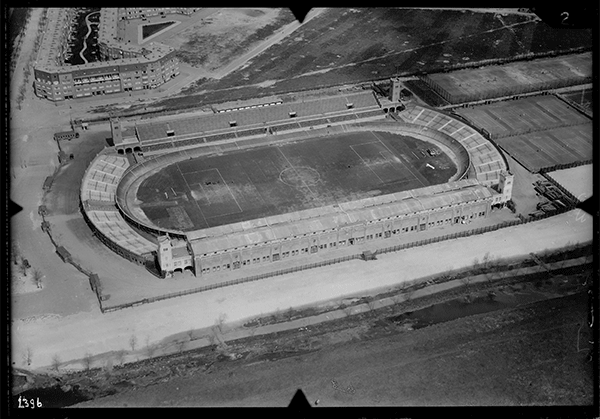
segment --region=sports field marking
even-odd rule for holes
[[[299,174],[298,174],[296,169],[294,165],[291,164],[291,163],[282,151],[280,147],[277,147],[278,150],[284,158],[290,167],[295,169],[294,170],[296,171],[296,175],[300,178]],[[318,198],[317,196],[310,188],[306,183],[304,180],[302,182],[304,185],[309,191],[313,196],[316,200]]]
[[[407,160],[404,165],[413,176],[423,187],[427,185],[411,170],[410,166],[411,166],[409,162]],[[369,131],[388,151],[394,155],[395,155],[379,137],[373,131]]]
[[[181,170],[178,163],[175,164],[189,191],[191,197],[198,209],[207,226],[210,227],[210,225],[207,220],[202,211],[198,203],[193,197],[191,192],[192,190],[187,180],[181,171]]]
[[[225,185],[229,191],[235,202],[238,207],[240,213],[243,212],[243,211],[237,200],[234,195],[230,188],[225,181],[221,174],[219,169],[217,168],[212,169],[215,170],[216,170]]]
[[[350,147],[354,152],[361,160],[366,167],[378,178],[381,183],[385,183],[383,181],[364,159],[362,157],[354,148],[353,145],[350,145]],[[368,144],[373,144],[371,143],[365,143]]]

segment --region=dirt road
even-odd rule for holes
[[[273,45],[277,43],[314,18],[321,14],[326,9],[320,8],[313,8],[307,15],[303,23],[296,20],[282,28],[282,29],[272,36],[259,44],[252,49],[230,63],[223,68],[212,74],[212,78],[220,79],[243,66],[249,61]]]
[[[493,258],[507,257],[562,247],[568,243],[589,242],[592,238],[592,217],[570,212],[540,221],[468,238],[437,243],[396,253],[382,255],[374,262],[353,261],[320,269],[297,273],[210,291],[176,299],[172,299],[102,315],[97,312],[80,313],[66,317],[14,322],[12,331],[15,338],[14,353],[16,361],[27,347],[31,347],[35,353],[31,368],[48,367],[56,354],[63,361],[80,359],[87,352],[99,354],[111,351],[130,350],[132,335],[139,342],[136,351],[144,351],[143,346],[156,343],[169,336],[190,330],[213,326],[220,316],[232,324],[275,311],[338,299],[343,295],[371,294],[375,289],[383,290],[409,280],[471,265],[476,257],[481,260],[488,251]]]

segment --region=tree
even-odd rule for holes
[[[116,352],[116,358],[119,363],[119,365],[123,365],[123,363],[125,355],[125,350],[120,350]]]
[[[366,303],[370,311],[373,311],[375,308],[376,301],[374,300],[368,300],[367,303]]]
[[[193,335],[194,331],[193,329],[189,329],[187,333],[188,336],[190,341],[194,340],[193,339]]]
[[[40,289],[42,288],[42,280],[43,276],[41,272],[37,269],[34,269],[32,272],[32,280],[35,285]]]
[[[93,362],[92,355],[90,352],[86,352],[83,358],[82,363],[87,371],[89,371]]]
[[[32,349],[29,347],[28,346],[23,354],[23,363],[28,365],[29,366],[30,366],[32,361],[33,353]]]
[[[21,273],[25,276],[27,275],[27,271],[30,266],[28,260],[26,259],[22,259],[21,262],[20,267]]]
[[[135,351],[135,348],[137,344],[137,337],[133,334],[132,334],[129,340],[129,344],[130,346],[132,351]]]
[[[216,324],[221,334],[223,333],[223,327],[227,318],[227,314],[225,313],[221,313],[216,321]]]
[[[154,344],[150,344],[150,337],[148,334],[146,337],[146,348],[148,356],[148,357],[152,357],[156,351],[157,350],[157,346]]]
[[[52,358],[52,362],[51,364],[53,369],[57,372],[59,371],[60,365],[61,363],[60,358],[56,353]]]

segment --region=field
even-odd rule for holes
[[[334,8],[324,12],[295,31],[292,35],[265,51],[242,68],[219,80],[206,80],[185,92],[190,95],[202,91],[200,95],[164,100],[156,105],[176,108],[253,97],[262,94],[276,94],[297,90],[386,78],[398,74],[412,74],[423,71],[429,73],[445,70],[459,64],[478,62],[482,60],[511,57],[533,51],[537,53],[581,47],[591,47],[591,30],[569,30],[569,36],[559,29],[552,29],[528,16],[518,15],[495,17],[493,13],[475,13],[468,11],[369,8],[359,9]],[[261,83],[268,83],[269,89],[260,88]]]
[[[154,34],[159,32],[164,29],[174,24],[176,22],[171,21],[167,21],[169,22],[164,22],[153,24],[143,25],[142,28],[142,39],[145,39]]]
[[[475,69],[467,69],[446,73],[430,74],[426,78],[437,86],[436,92],[453,104],[521,94],[531,92],[581,84],[591,81],[592,75],[592,53],[582,53],[536,60],[517,62],[501,66],[491,66]]]
[[[459,108],[455,111],[477,126],[485,129],[491,134],[494,141],[516,160],[531,172],[557,165],[589,160],[592,158],[592,124],[591,120],[551,95],[526,97],[518,100],[501,102],[469,108]]]
[[[343,202],[446,182],[457,170],[456,165],[443,152],[431,157],[426,151],[436,147],[410,137],[382,132],[359,132],[310,139],[280,146],[271,146],[184,161],[168,166],[143,181],[138,189],[137,197],[146,216],[159,227],[188,231]]]

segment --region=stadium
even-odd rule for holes
[[[398,90],[393,87],[389,98],[380,97],[370,90],[354,89],[330,95],[305,93],[215,105],[210,112],[159,117],[149,122],[111,120],[114,145],[102,151],[90,164],[81,183],[81,208],[88,225],[107,246],[127,259],[142,264],[162,278],[188,270],[198,277],[260,265],[280,269],[283,260],[328,253],[335,257],[336,249],[373,242],[374,247],[406,235],[436,228],[474,222],[489,215],[493,208],[503,206],[511,197],[513,177],[501,152],[477,130],[461,120],[434,109],[400,101]]]

